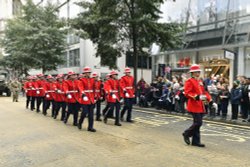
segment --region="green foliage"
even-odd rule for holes
[[[22,15],[8,21],[5,31],[5,35],[2,44],[6,53],[9,55],[2,60],[6,67],[11,68],[16,70],[20,70],[21,73],[25,71],[20,69],[31,69],[29,68],[42,69],[44,73],[46,71],[56,69],[57,65],[63,63],[63,58],[62,56],[66,45],[65,41],[66,33],[64,29],[63,31],[64,24],[58,17],[54,5],[49,3],[44,7],[37,6],[30,0],[29,0],[23,8],[23,13]]]
[[[103,64],[107,65],[111,68],[116,68],[116,58],[119,57],[128,50],[131,49],[135,58],[135,61],[138,61],[138,54],[145,54],[142,48],[146,47],[149,48],[153,43],[157,43],[163,49],[167,49],[177,47],[181,41],[177,34],[182,31],[182,26],[176,23],[161,23],[157,21],[160,19],[161,12],[159,9],[160,6],[165,0],[100,0],[90,1],[83,0],[77,4],[84,9],[82,13],[80,13],[76,19],[72,20],[72,26],[77,29],[82,37],[91,39],[97,48],[97,52],[96,56],[100,56]],[[139,62],[135,62],[136,65]],[[137,66],[135,66],[135,71]]]

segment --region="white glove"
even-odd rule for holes
[[[213,102],[212,107],[215,108],[216,111],[218,108],[218,106],[215,102],[214,104]]]
[[[36,91],[37,94],[41,94],[40,93],[39,89],[38,91]]]
[[[124,99],[122,99],[121,98],[120,103],[123,103],[124,101]]]
[[[175,99],[179,100],[181,98],[177,95],[176,94]]]
[[[46,94],[46,97],[49,98],[51,96],[48,94]]]
[[[67,97],[68,99],[72,99],[72,95],[70,94],[68,94]]]
[[[26,94],[28,91],[29,90],[25,90]]]
[[[204,101],[208,99],[207,98],[206,95],[200,95],[200,100]]]
[[[88,101],[89,100],[87,96],[84,96],[83,99],[84,101]]]
[[[126,92],[125,94],[125,98],[126,96],[127,98],[131,96]]]
[[[112,98],[114,99],[118,99],[117,98],[115,94],[112,94]]]
[[[58,93],[61,93],[61,90],[57,90]]]

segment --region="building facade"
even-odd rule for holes
[[[181,48],[162,52],[153,56],[153,75],[157,75],[162,65],[166,65],[166,73],[170,71],[171,75],[179,75],[188,72],[189,66],[194,63],[202,64],[203,72],[203,77],[208,77],[212,75],[220,75],[229,79],[231,84],[234,78],[235,79],[237,75],[243,75],[250,77],[249,71],[250,67],[250,1],[246,0],[191,0],[178,4],[175,3],[167,5],[172,5],[173,10],[179,11],[179,16],[175,15],[173,20],[183,22],[187,27],[185,33],[182,34],[184,44]]]
[[[3,35],[6,23],[7,20],[13,18],[15,16],[20,14],[21,13],[21,9],[23,2],[24,1],[18,0],[0,0],[0,32],[0,39],[3,38]],[[1,59],[4,54],[3,50],[0,46],[0,57]]]

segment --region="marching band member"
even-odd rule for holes
[[[56,78],[57,80],[55,84],[56,86],[56,91],[55,89],[56,94],[55,99],[55,106],[56,106],[55,110],[54,119],[56,119],[58,114],[61,108],[62,112],[61,117],[61,121],[63,121],[65,117],[66,109],[66,98],[65,93],[63,89],[64,75],[62,74],[58,74]]]
[[[110,107],[110,112],[113,113],[115,107],[116,112],[115,117],[115,125],[117,126],[121,126],[120,122],[119,124],[120,105],[120,87],[118,77],[117,79],[118,73],[116,71],[112,71],[110,74],[110,78],[112,78],[107,81],[105,88],[104,88],[108,95],[107,96],[107,102],[109,103]],[[104,116],[104,122],[107,123],[108,118],[107,113]]]
[[[68,105],[68,111],[67,111],[64,119],[64,123],[66,124],[71,113],[72,115],[73,113],[73,126],[77,126],[78,116],[78,101],[79,97],[78,88],[78,82],[76,73],[72,71],[68,72],[68,79],[64,81],[63,85],[63,89],[66,94],[66,101]]]
[[[99,80],[99,77],[97,73],[95,71],[92,75],[92,79],[93,77],[95,81],[95,93],[96,105],[95,103],[96,111],[96,121],[102,121],[100,117],[101,117],[101,102],[103,97],[102,96],[102,82],[103,81]]]
[[[37,95],[36,92],[36,88],[38,87],[37,84],[36,80],[37,82],[37,77],[36,76],[32,76],[32,80],[31,93],[31,110],[32,112],[35,108],[35,103]]]
[[[26,109],[28,109],[30,101],[31,101],[32,95],[32,76],[28,76],[27,78],[28,80],[26,83],[25,81],[24,88],[26,95]]]
[[[190,145],[190,139],[188,138],[192,137],[192,145],[195,146],[201,147],[205,147],[205,145],[200,143],[200,127],[202,126],[202,122],[203,116],[205,113],[205,107],[204,103],[208,102],[210,106],[216,108],[216,104],[212,101],[211,97],[204,87],[203,82],[200,78],[200,76],[201,70],[199,65],[195,64],[190,67],[191,78],[188,79],[185,83],[184,89],[185,93],[185,95],[188,99],[187,106],[187,111],[191,113],[193,117],[193,125],[183,132],[184,142],[185,140],[186,144]]]
[[[132,119],[132,110],[135,96],[134,93],[135,93],[134,86],[134,79],[131,75],[131,71],[130,68],[125,68],[124,73],[125,73],[125,77],[124,75],[120,80],[120,83],[122,91],[123,91],[122,96],[124,99],[124,106],[121,113],[121,119],[123,122],[123,117],[126,111],[127,111],[127,116],[126,121],[129,122],[133,122]]]
[[[43,74],[39,74],[37,75],[38,79],[36,82],[37,82],[37,86],[36,90],[37,100],[36,102],[37,106],[36,111],[39,112],[40,112],[40,106],[42,102],[43,104],[43,108],[45,107],[44,104],[43,100],[44,102],[45,92],[43,86],[44,86],[46,82]]]
[[[85,74],[85,77],[80,79],[79,86],[78,88],[80,93],[79,103],[81,104],[82,108],[82,112],[79,120],[78,127],[80,129],[82,129],[82,124],[86,116],[88,115],[88,131],[92,132],[96,132],[97,131],[93,128],[94,122],[94,115],[93,111],[95,104],[95,82],[94,78],[90,78],[91,70],[91,68],[89,67],[85,67],[83,70],[83,74]]]
[[[50,75],[47,76],[47,81],[44,85],[45,96],[43,113],[46,117],[47,113],[48,108],[49,110],[50,105],[52,105],[52,112],[51,117],[54,117],[55,111],[55,105],[54,100],[56,95],[55,94],[56,84],[55,86],[54,78]]]

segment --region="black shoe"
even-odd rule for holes
[[[92,132],[96,132],[96,131],[93,127],[92,129],[88,129],[88,131]]]
[[[77,127],[78,127],[79,130],[83,129],[82,128],[82,124],[79,123]]]
[[[183,135],[184,141],[187,145],[190,145],[190,140],[188,136],[186,135],[184,134],[186,133],[181,134]]]
[[[122,116],[120,119],[123,123],[124,119]]]
[[[123,125],[119,123],[115,123],[116,126],[121,126]]]
[[[58,116],[54,115],[54,119],[58,118],[56,117]]]
[[[103,121],[101,120],[103,119],[100,118],[96,119],[96,121]]]
[[[73,123],[73,126],[78,126],[78,124],[77,123]]]
[[[41,112],[39,111],[41,110],[36,110],[37,113]]]
[[[64,124],[67,124],[67,119],[65,119],[63,120]]]
[[[106,125],[107,123],[107,118],[103,118],[105,119],[103,120]]]
[[[127,120],[127,122],[131,123],[135,123],[134,122],[133,120]]]
[[[192,146],[203,147],[205,147],[205,145],[200,143],[197,144],[193,143],[192,142]]]
[[[43,112],[43,115],[46,116],[47,114],[47,112]]]

